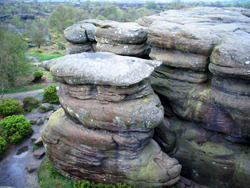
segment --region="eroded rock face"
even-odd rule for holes
[[[93,48],[92,45],[96,43],[95,36],[96,28],[96,24],[97,26],[99,22],[103,22],[99,20],[94,20],[88,19],[90,20],[86,20],[80,21],[65,29],[64,33],[65,37],[68,42],[66,45],[66,52],[69,54],[73,54],[85,52],[93,52]]]
[[[162,138],[163,130],[165,135],[164,138],[171,138],[167,140],[161,139],[156,139],[163,151],[167,152],[175,141],[175,148],[171,150],[170,156],[177,158],[183,166],[182,175],[197,182],[197,183],[211,187],[241,187],[250,182],[246,177],[249,177],[249,173],[250,163],[249,153],[250,151],[248,146],[244,146],[230,142],[225,141],[225,135],[212,132],[197,126],[195,123],[189,122],[174,118],[169,118],[164,120],[163,124],[156,129],[160,130],[153,136],[157,138]],[[243,148],[244,152],[241,152]]]
[[[119,56],[109,53],[97,53],[93,54],[83,53],[79,54],[69,55],[64,58],[59,58],[52,62],[53,66],[46,65],[57,79],[62,82],[58,93],[60,102],[63,108],[52,115],[48,123],[42,132],[42,137],[47,155],[53,164],[56,170],[66,177],[75,180],[83,179],[95,182],[110,183],[116,183],[118,182],[145,187],[155,187],[170,186],[176,183],[180,178],[181,166],[176,159],[171,158],[163,152],[157,143],[152,139],[154,132],[154,128],[158,126],[162,121],[164,117],[163,109],[158,98],[154,93],[149,83],[149,77],[155,68],[162,63],[158,61],[148,60],[144,60],[136,58]]]
[[[105,21],[101,23],[97,29],[96,33],[97,47],[98,51],[103,52],[111,52],[120,55],[122,55],[140,57],[148,57],[148,55],[150,51],[150,47],[148,43],[146,42],[147,40],[148,28],[140,26],[139,24],[131,22],[129,23],[121,23],[113,21]]]
[[[182,175],[199,183],[211,187],[244,187],[250,175],[247,169],[249,165],[249,142],[250,137],[249,130],[250,126],[249,97],[249,78],[250,64],[249,60],[250,44],[249,38],[250,25],[250,18],[244,15],[247,11],[236,8],[204,8],[199,7],[181,10],[172,10],[156,15],[145,17],[137,21],[142,25],[149,27],[148,41],[152,46],[150,55],[151,59],[163,61],[163,65],[156,68],[151,77],[151,83],[154,90],[159,96],[164,107],[165,116],[177,118],[171,119],[168,123],[162,124],[156,128],[154,138],[166,153],[177,158],[183,166]],[[246,166],[243,170],[239,165],[239,161]]]

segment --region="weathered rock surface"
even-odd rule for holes
[[[92,45],[93,44],[89,42],[82,44],[75,44],[67,42],[65,46],[67,54],[73,54],[85,52],[93,52]]]
[[[157,66],[160,66],[161,62],[157,61],[121,56],[109,53],[83,53],[81,54],[69,55],[64,58],[58,58],[50,69],[54,77],[61,81],[58,93],[60,102],[63,108],[55,112],[50,118],[48,123],[42,132],[42,138],[47,155],[57,171],[66,177],[75,180],[83,179],[95,182],[110,183],[114,184],[118,182],[145,187],[155,187],[170,186],[176,183],[180,178],[181,167],[176,159],[171,158],[162,151],[157,143],[152,140],[154,130],[162,121],[164,117],[163,109],[158,98],[154,93],[149,83],[149,76]]]
[[[165,138],[158,134],[155,136],[159,136],[162,138],[168,139],[168,137],[173,137],[173,133],[175,134],[176,148],[172,152],[171,156],[177,158],[183,166],[182,175],[193,180],[198,183],[203,185],[207,185],[210,187],[240,187],[248,182],[247,177],[249,178],[249,159],[249,147],[235,144],[225,141],[224,135],[208,131],[195,125],[195,123],[180,120],[171,118],[172,119],[165,119],[161,130],[165,130]],[[159,143],[164,151],[169,149],[169,144],[162,139]],[[241,165],[244,164],[244,171]],[[238,162],[242,161],[240,166]],[[243,148],[244,152],[241,152]]]
[[[50,63],[54,66],[46,65],[45,66],[50,68],[50,70],[56,80],[70,84],[95,84],[102,85],[125,86],[132,85],[138,83],[143,79],[148,78],[155,68],[161,64],[161,61],[156,61],[141,59],[133,57],[128,57],[120,56],[110,53],[100,53],[84,53],[71,55],[67,55],[56,59],[52,59]]]
[[[75,24],[69,27],[64,30],[64,33],[66,40],[72,43],[83,43],[87,42],[86,30],[83,28],[81,28],[81,24]]]
[[[151,78],[152,87],[160,97],[166,116],[176,118],[169,120],[170,124],[163,123],[155,129],[154,137],[164,152],[178,159],[183,166],[182,175],[202,185],[213,187],[245,187],[250,175],[248,170],[250,162],[249,153],[250,124],[249,77],[250,66],[249,55],[250,50],[249,31],[250,18],[239,8],[197,8],[167,11],[159,14],[142,18],[138,21],[141,25],[149,27],[148,40],[152,47],[150,55],[151,59],[163,61],[163,65],[156,68]],[[239,164],[239,160],[241,165],[246,165],[243,169]]]
[[[96,47],[99,52],[110,52],[115,54],[128,56],[141,57],[148,57],[151,48],[150,47],[147,42],[140,44],[123,44],[117,43],[107,44],[97,43],[97,45]]]
[[[208,63],[207,56],[195,54],[192,54],[180,51],[167,50],[162,48],[152,48],[150,55],[151,58],[157,60],[159,60],[163,62],[163,65],[165,65],[173,67],[190,69],[196,71],[206,71],[208,68]]]
[[[96,38],[97,42],[104,44],[120,43],[125,44],[140,44],[144,43],[147,39],[147,34],[148,28],[140,26],[139,24],[132,22],[125,23],[121,23],[113,21],[102,21],[96,31]]]
[[[226,77],[235,77],[249,79],[250,77],[250,34],[244,31],[236,31],[234,34],[229,37],[228,37],[219,45],[214,49],[212,54],[211,57],[211,62],[209,66],[210,71],[214,74],[220,75]]]

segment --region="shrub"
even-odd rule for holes
[[[43,75],[43,71],[36,71],[33,75],[34,77],[34,81],[33,79],[34,82],[40,80],[41,79]]]
[[[6,148],[7,143],[5,139],[4,138],[0,136],[0,154],[2,154]]]
[[[53,105],[48,107],[48,108],[45,107],[41,105],[38,109],[39,112],[44,113],[46,112],[54,109],[54,106]],[[44,122],[40,123],[43,124],[43,123]],[[38,125],[39,125],[39,124],[38,123]]]
[[[52,103],[59,104],[59,99],[57,93],[56,86],[50,86],[46,88],[43,95],[43,100],[44,102],[48,102]]]
[[[0,123],[0,125],[2,132],[2,134],[5,139],[11,143],[15,144],[19,143],[23,140],[25,136],[30,135],[33,133],[33,130],[30,123],[26,119],[23,115],[14,115],[6,117],[4,120],[3,119]]]
[[[0,102],[0,115],[9,116],[11,115],[23,113],[25,111],[19,106],[19,102],[17,100],[13,99],[1,99]]]
[[[33,110],[35,108],[39,106],[39,102],[36,98],[29,96],[26,97],[22,100],[23,104],[23,106],[24,110],[29,112]]]

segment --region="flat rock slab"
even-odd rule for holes
[[[32,173],[32,172],[36,171],[40,164],[40,162],[36,162],[38,163],[32,163],[27,166],[26,169],[28,172],[28,173]]]
[[[45,153],[45,148],[43,147],[41,147],[37,149],[33,152],[33,156],[38,159],[40,159]]]
[[[53,65],[50,70],[55,79],[59,80],[58,81],[74,85],[75,84],[93,84],[104,85],[123,86],[127,86],[138,83],[144,79],[149,77],[156,67],[161,66],[161,61],[149,60],[142,59],[133,57],[128,57],[117,55],[111,53],[105,52],[100,52],[98,53],[85,53],[69,55],[64,56],[50,61]]]

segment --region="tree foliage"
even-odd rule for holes
[[[75,9],[69,6],[65,6],[61,4],[59,4],[56,8],[51,14],[49,18],[49,26],[54,29],[59,33],[63,33],[63,32],[65,29],[78,21],[82,20],[90,18],[89,17],[88,13],[86,10],[78,9],[80,8],[75,8]]]
[[[41,45],[45,43],[45,38],[48,32],[48,30],[46,22],[45,22],[41,20],[37,21],[34,21],[28,24],[27,27],[27,35],[33,43],[37,45],[38,47],[39,49]]]
[[[0,76],[0,86],[2,90],[2,97],[3,95],[4,89],[14,87],[18,85],[23,85],[21,77],[29,75],[31,68],[31,67],[28,60],[25,55],[25,51],[27,50],[27,47],[21,37],[15,32],[6,28],[0,27]]]

